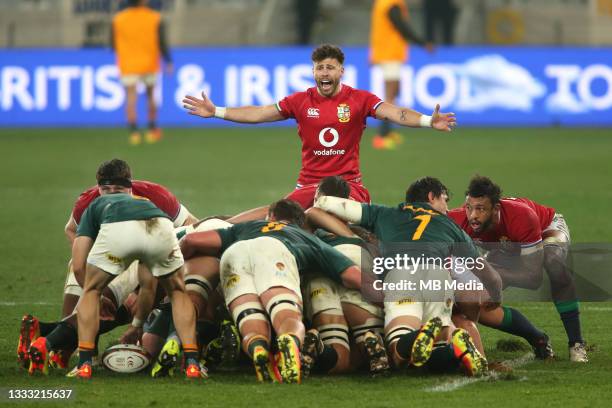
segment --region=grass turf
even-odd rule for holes
[[[94,183],[98,163],[116,156],[129,161],[135,177],[167,185],[196,216],[234,213],[271,202],[292,190],[299,167],[300,145],[294,129],[253,128],[229,129],[167,129],[162,143],[130,147],[124,130],[87,129],[75,130],[0,130],[0,218],[0,297],[0,386],[15,388],[76,388],[74,403],[113,406],[152,406],[173,403],[213,406],[321,406],[358,406],[381,407],[428,403],[494,404],[498,406],[540,406],[545,405],[606,406],[612,396],[609,373],[612,366],[612,340],[609,329],[610,303],[584,303],[582,309],[583,330],[589,343],[595,345],[588,366],[568,363],[565,333],[551,303],[527,303],[515,305],[551,336],[560,361],[553,363],[531,362],[516,369],[513,375],[464,384],[459,376],[427,377],[397,373],[390,378],[372,380],[362,375],[311,378],[301,386],[258,386],[252,373],[213,373],[208,381],[196,384],[177,378],[154,382],[145,376],[121,376],[99,371],[90,384],[67,379],[58,371],[45,378],[31,378],[14,363],[20,316],[29,311],[46,320],[58,319],[69,248],[62,232],[77,194]],[[612,135],[609,130],[569,129],[462,129],[450,134],[405,130],[405,143],[394,151],[377,152],[370,147],[371,132],[366,134],[361,151],[363,178],[375,202],[393,205],[401,201],[406,186],[417,177],[428,175],[439,177],[455,193],[450,207],[459,206],[470,176],[477,173],[489,176],[502,185],[507,195],[525,196],[557,208],[568,220],[574,242],[611,242],[612,230],[606,216],[612,194],[611,169]],[[494,360],[519,358],[525,351],[506,352],[495,349],[497,342],[510,336],[482,328],[487,353]],[[460,386],[449,392],[431,391],[437,386],[450,388]],[[103,343],[117,336],[116,332],[104,337]]]

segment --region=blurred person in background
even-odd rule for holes
[[[298,34],[297,45],[306,45],[310,44],[312,29],[318,13],[320,2],[319,0],[295,0],[295,8],[297,16]]]
[[[374,0],[371,16],[370,43],[370,63],[381,68],[385,84],[384,97],[385,102],[393,104],[399,94],[401,71],[402,66],[408,59],[408,50],[410,42],[424,47],[430,52],[434,51],[432,43],[426,41],[416,34],[409,22],[408,8],[403,0]],[[373,138],[373,148],[378,149],[394,149],[402,140],[401,135],[391,130],[391,123],[387,121],[382,121],[377,135]]]
[[[458,9],[453,0],[424,0],[424,14],[426,37],[426,42],[438,42],[445,45],[454,45],[454,31]],[[441,31],[442,35],[441,41],[436,41],[436,33]]]
[[[127,8],[119,13],[113,18],[112,29],[112,47],[116,54],[121,81],[126,90],[126,114],[130,134],[129,139],[130,144],[135,145],[142,143],[142,137],[137,124],[137,84],[145,83],[148,108],[148,129],[146,135],[146,141],[151,144],[161,140],[161,131],[157,123],[157,108],[154,96],[154,91],[160,69],[160,57],[164,58],[166,72],[170,74],[174,70],[166,42],[164,25],[161,19],[161,14],[147,7],[148,0],[129,0]]]

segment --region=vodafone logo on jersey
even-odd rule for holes
[[[339,142],[340,136],[338,132],[335,128],[327,127],[322,129],[319,133],[319,141],[322,146],[329,149],[314,150],[313,153],[318,156],[324,156],[345,155],[345,149],[336,150],[331,148],[335,146]]]

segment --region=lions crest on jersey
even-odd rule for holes
[[[344,123],[349,122],[350,118],[350,107],[346,104],[339,104],[337,108],[338,118],[341,123]]]

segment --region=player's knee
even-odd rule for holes
[[[302,308],[298,297],[293,293],[282,293],[274,296],[267,302],[266,309],[271,322],[276,325],[286,319],[299,319],[301,322],[302,314]]]
[[[170,274],[163,276],[159,278],[159,282],[162,287],[171,298],[173,296],[173,292],[177,291],[184,292],[185,288],[182,276],[182,273],[179,273],[180,269]]]
[[[213,290],[212,285],[208,279],[199,275],[193,274],[189,274],[184,277],[185,288],[186,292],[192,295],[200,298],[205,301],[208,301],[209,295]]]
[[[264,331],[269,332],[269,322],[265,311],[262,307],[260,302],[246,302],[232,308],[231,313],[234,321],[239,329],[240,333],[260,332]]]
[[[562,288],[573,285],[574,281],[571,270],[567,264],[567,247],[563,245],[546,245],[545,247],[544,266],[547,274],[551,282],[552,287]]]

